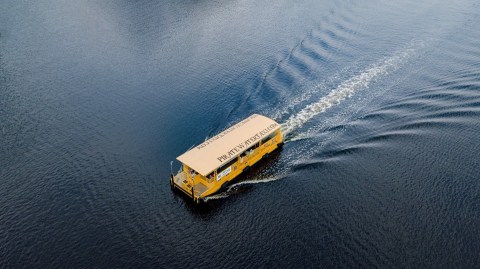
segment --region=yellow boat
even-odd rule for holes
[[[181,163],[181,167],[176,176],[171,172],[170,184],[173,189],[177,189],[181,191],[198,203],[202,199],[223,189],[226,185],[252,166],[270,153],[283,145],[283,139],[279,124],[270,118],[258,114],[254,114],[249,117],[241,121],[227,129],[217,135],[210,138],[176,158]]]

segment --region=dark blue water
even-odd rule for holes
[[[44,267],[277,268],[333,267],[356,268],[423,268],[480,267],[480,4],[476,0],[434,1],[312,1],[99,1],[5,0],[0,2],[0,268]],[[169,162],[192,146],[253,113],[261,113],[282,122],[287,141],[283,150],[224,192],[216,195],[199,208],[169,190]]]

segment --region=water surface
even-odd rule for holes
[[[0,3],[0,267],[198,267],[256,268],[261,267],[337,267],[354,268],[455,267],[472,268],[480,265],[480,117],[480,4],[472,0],[438,1],[310,1],[162,1],[9,1]],[[169,190],[169,162],[191,147],[253,113],[265,114],[281,123],[287,139],[283,150],[245,176],[242,181],[198,207]]]

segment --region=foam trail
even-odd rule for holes
[[[229,186],[227,190],[221,193],[203,198],[204,201],[206,202],[210,200],[224,199],[225,198],[229,197],[231,193],[236,187],[244,185],[250,185],[254,184],[265,183],[275,181],[280,179],[284,177],[282,176],[274,176],[276,177],[272,177],[261,179],[256,179],[248,180],[236,183],[230,186]]]
[[[229,197],[229,195],[225,192],[222,193],[210,196],[203,198],[204,203],[205,202],[208,202],[210,200],[214,200],[223,199]]]
[[[254,184],[265,183],[275,181],[280,179],[284,177],[279,176],[275,176],[275,177],[266,178],[262,179],[256,179],[248,180],[236,183],[232,185],[227,189],[230,190],[231,190],[235,188],[236,187],[243,185],[250,185]]]
[[[323,97],[315,103],[308,105],[298,113],[290,117],[286,122],[282,124],[282,132],[287,135],[296,129],[301,127],[308,121],[318,114],[323,112],[347,98],[352,96],[357,91],[368,88],[370,83],[379,77],[397,69],[413,54],[415,45],[394,54],[393,56],[386,58],[375,64],[360,74],[345,81],[327,95]],[[204,201],[223,199],[229,197],[238,186],[265,183],[275,181],[285,177],[285,174],[277,176],[243,181],[232,185],[224,192],[204,198]],[[307,139],[311,136],[307,134],[300,134],[299,136],[291,138],[291,141]],[[312,91],[307,93],[293,103],[294,105],[308,98]]]
[[[413,53],[414,49],[412,48],[407,48],[376,64],[366,70],[360,74],[345,81],[327,95],[321,98],[318,102],[308,105],[298,113],[290,117],[286,122],[282,124],[282,132],[287,135],[296,129],[304,125],[308,121],[318,114],[323,112],[347,98],[352,96],[357,91],[367,88],[372,81],[383,75],[388,74],[389,71],[393,71],[399,68],[402,63]]]

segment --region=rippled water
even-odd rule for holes
[[[0,5],[0,267],[229,267],[237,268],[280,267],[381,267],[454,267],[475,268],[480,264],[480,36],[480,4],[473,0],[437,1],[264,1],[74,1],[6,1]],[[210,198],[200,207],[169,190],[169,162],[192,146],[253,113],[262,113],[281,122],[287,141],[283,149],[224,192]]]

